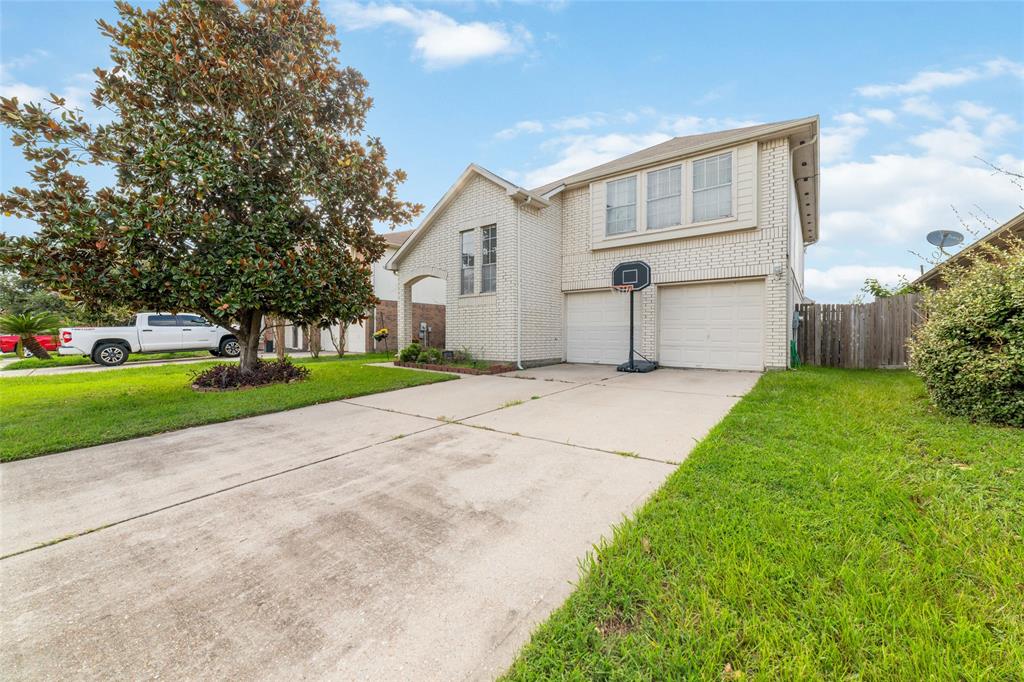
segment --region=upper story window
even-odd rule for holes
[[[699,222],[732,216],[732,152],[693,161],[693,222]]]
[[[497,233],[496,226],[491,226],[482,228],[482,236],[481,289],[481,293],[488,293],[496,291],[496,286],[497,242]]]
[[[679,225],[682,223],[681,217],[682,168],[680,164],[672,167],[650,172],[646,175],[647,194],[646,219],[647,229],[655,229]]]
[[[475,241],[473,230],[468,230],[460,233],[461,247],[461,269],[460,294],[474,294]]]
[[[606,234],[612,235],[636,231],[636,190],[637,178],[634,176],[606,183]]]

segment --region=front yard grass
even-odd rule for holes
[[[90,358],[86,356],[60,356],[53,352],[50,359],[44,360],[34,357],[22,359],[0,368],[1,371],[48,368],[53,367],[76,366],[93,364]],[[184,352],[175,352],[144,354],[130,354],[125,362],[129,363],[203,357],[211,357],[208,351],[186,351]]]
[[[767,375],[709,435],[632,520],[624,522],[585,564],[576,593],[537,631],[507,675],[507,679],[642,680],[793,680],[848,679],[879,680],[1021,680],[1024,653],[1024,431],[980,425],[942,415],[929,405],[920,382],[908,372],[806,369]]]
[[[0,461],[9,461],[188,427],[278,411],[456,378],[449,375],[393,368],[364,366],[368,363],[390,360],[388,355],[368,355],[295,360],[296,364],[311,366],[311,378],[299,383],[263,387],[250,390],[215,393],[194,392],[189,386],[191,373],[208,368],[214,362],[142,367],[109,371],[8,378],[0,380]]]

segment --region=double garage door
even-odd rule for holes
[[[658,287],[657,331],[659,364],[670,367],[763,370],[764,288],[763,280]],[[567,361],[572,362],[614,364],[624,362],[628,357],[628,296],[611,292],[589,292],[567,295]],[[638,305],[636,313],[636,341],[639,348],[641,317]]]

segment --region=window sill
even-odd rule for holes
[[[482,299],[491,298],[495,297],[497,292],[488,292],[484,293],[461,294],[457,297],[461,300]]]
[[[619,248],[631,245],[692,237],[727,232],[752,229],[756,227],[756,222],[752,219],[741,221],[734,217],[727,217],[714,220],[677,226],[650,229],[642,231],[626,233],[619,235],[606,236],[602,239],[592,244],[592,250]]]

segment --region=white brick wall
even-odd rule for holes
[[[399,264],[399,346],[407,345],[412,338],[407,319],[410,283],[429,272],[446,280],[446,342],[450,349],[468,349],[475,357],[494,360],[515,359],[516,324],[515,249],[515,205],[503,188],[478,175],[473,175],[459,193]],[[498,244],[496,293],[460,296],[461,231],[476,229],[476,269],[475,292],[480,289],[481,238],[479,227],[496,224]]]
[[[399,343],[407,344],[402,299],[408,299],[408,283],[426,274],[441,276],[447,281],[447,307],[446,328],[449,349],[467,348],[477,357],[496,360],[516,360],[517,303],[516,238],[517,211],[522,240],[522,359],[526,363],[565,358],[564,295],[571,292],[609,287],[613,266],[625,260],[642,259],[651,265],[654,285],[756,277],[765,281],[764,359],[767,367],[787,367],[792,295],[788,259],[791,172],[788,140],[784,138],[757,145],[757,219],[755,228],[592,250],[591,196],[588,186],[569,190],[556,197],[546,209],[521,208],[511,200],[501,186],[475,175],[399,264]],[[496,294],[459,296],[460,232],[491,224],[498,226],[498,281]],[[642,292],[639,308],[643,332],[639,351],[649,358],[657,357],[657,285]],[[477,232],[477,274],[479,270],[480,238]]]
[[[567,292],[609,287],[614,266],[623,261],[641,259],[651,264],[653,284],[662,284],[755,277],[766,280],[765,305],[764,357],[767,367],[786,367],[788,363],[788,329],[789,313],[786,270],[787,243],[789,226],[789,194],[790,180],[788,142],[785,138],[758,145],[758,216],[756,228],[595,251],[591,249],[592,236],[590,191],[587,186],[564,192],[562,207],[563,232],[562,289]],[[642,293],[640,309],[643,316],[643,332],[640,353],[655,359],[657,351],[657,288],[653,285]],[[782,277],[775,277],[775,266],[782,266]]]

